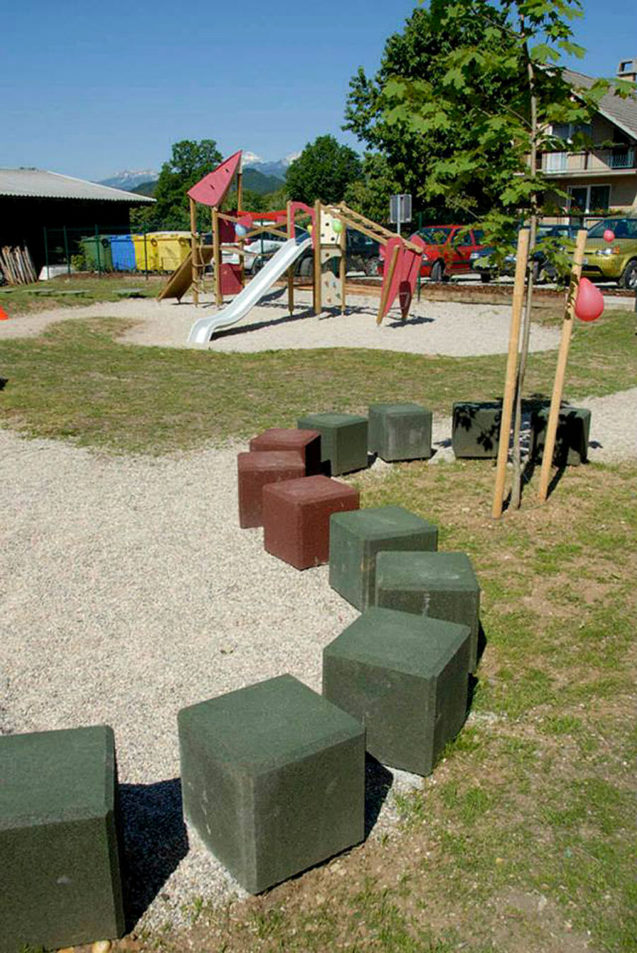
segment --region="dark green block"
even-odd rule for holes
[[[471,632],[470,655],[470,671],[475,671],[477,664],[479,621],[480,587],[470,559],[466,554],[447,552],[434,553],[420,552],[416,553],[384,552],[377,555],[375,597],[378,606],[415,614],[428,616],[469,626]]]
[[[361,841],[364,835],[364,761],[365,739],[363,726],[289,675],[283,675],[187,708],[178,713],[184,813],[208,847],[250,893],[259,892]]]
[[[500,430],[502,406],[501,400],[492,402],[457,402],[453,404],[452,421],[452,446],[454,454],[457,458],[497,458]]]
[[[587,409],[565,406],[560,409],[553,458],[553,466],[576,466],[587,461],[591,418],[591,412]],[[544,407],[533,412],[531,418],[531,438],[530,457],[537,462],[542,459],[544,449],[549,413],[549,407]]]
[[[105,725],[74,729],[5,736],[0,739],[0,952],[15,953],[23,946],[67,947],[121,936],[125,932],[115,814],[116,792],[116,768],[113,730]]]
[[[424,550],[433,551],[437,549],[438,530],[436,526],[399,506],[385,506],[335,514],[330,519],[329,581],[331,586],[360,611],[375,603],[376,554],[382,550]]]
[[[467,709],[470,629],[466,626],[375,607],[367,611],[323,650],[323,692],[325,697],[363,723],[367,730],[367,750],[382,763],[423,775],[429,774],[443,746],[455,736],[463,724]]]
[[[385,461],[428,459],[432,454],[432,412],[414,403],[382,403],[369,406],[369,417],[368,450],[376,453]]]
[[[321,461],[330,469],[328,474],[332,476],[367,468],[368,418],[356,415],[331,413],[317,413],[303,416],[297,422],[297,428],[315,430],[321,432]]]

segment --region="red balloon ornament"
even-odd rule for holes
[[[579,283],[575,305],[575,313],[578,318],[585,322],[592,322],[599,318],[604,309],[604,303],[602,294],[599,289],[586,278],[581,277]]]
[[[606,229],[603,234],[603,238],[605,242],[610,243],[615,240],[615,235],[614,231],[610,229]]]

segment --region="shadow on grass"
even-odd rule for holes
[[[188,851],[188,840],[182,812],[181,782],[178,778],[146,785],[140,784],[120,784],[119,789],[119,804],[122,827],[124,892],[127,926],[127,930],[131,930],[159,892]]]
[[[367,752],[365,767],[365,840],[373,829],[393,783],[393,774],[375,758]]]

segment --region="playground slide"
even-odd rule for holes
[[[171,276],[158,296],[159,300],[164,300],[168,298],[177,298],[179,301],[192,285],[192,252],[190,252],[186,258]],[[201,247],[200,252],[203,265],[209,265],[212,259],[213,250],[212,245],[205,245]]]
[[[204,345],[209,342],[215,330],[234,324],[243,318],[258,302],[269,289],[287,270],[305,250],[311,247],[311,238],[302,236],[288,239],[268,262],[225,309],[208,318],[201,318],[192,325],[187,342],[191,344]]]

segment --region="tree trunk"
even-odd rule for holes
[[[527,271],[527,287],[526,302],[521,335],[520,357],[517,378],[513,438],[513,470],[510,508],[519,508],[521,500],[522,475],[520,437],[522,426],[522,406],[524,382],[527,365],[530,336],[533,289],[533,255],[535,250],[538,215],[538,194],[535,190],[531,196],[531,206],[529,252]],[[529,53],[526,35],[524,17],[520,17],[521,35],[525,37],[523,47],[526,61],[530,100],[531,126],[531,148],[529,164],[531,175],[534,179],[537,172],[537,135],[538,131],[537,112],[537,103],[534,68]]]

